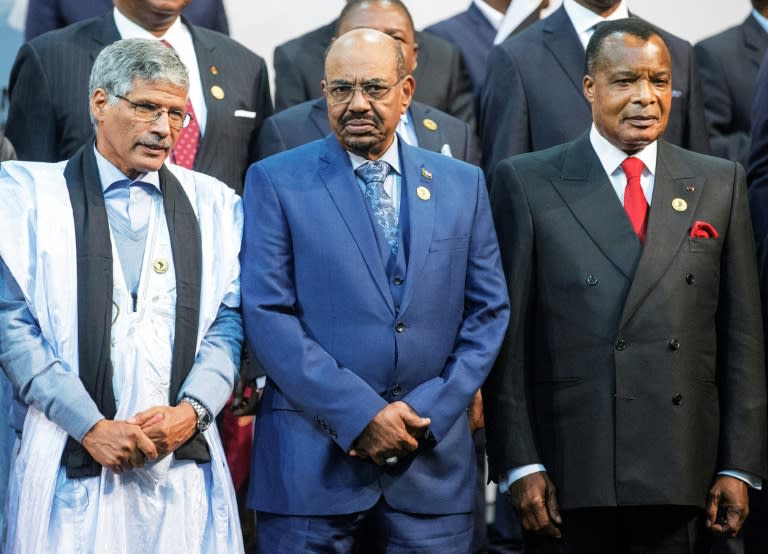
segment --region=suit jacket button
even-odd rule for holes
[[[682,395],[678,393],[679,394],[675,394],[672,399],[673,404],[678,405],[679,405],[682,403],[683,397]]]
[[[626,347],[627,346],[626,341],[622,338],[620,338],[616,340],[615,345],[616,350],[621,351],[623,351]]]
[[[395,385],[392,390],[392,394],[395,396],[399,396],[401,393],[401,388],[399,385]]]
[[[393,278],[393,284],[396,285],[401,285],[403,282],[403,280],[400,276]]]
[[[404,323],[402,322],[398,322],[395,327],[396,332],[401,333],[405,330],[406,327]]]
[[[695,283],[695,279],[693,274],[688,273],[685,277],[687,284],[692,285]]]
[[[599,278],[593,275],[588,275],[585,280],[586,284],[589,286],[594,286],[598,284],[599,280]]]
[[[680,343],[678,339],[674,338],[669,341],[669,345],[672,350],[678,350],[680,347]]]

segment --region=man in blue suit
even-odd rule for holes
[[[411,100],[414,84],[395,40],[375,30],[359,28],[336,39],[327,56],[323,86],[334,136],[270,157],[250,167],[245,184],[245,233],[241,259],[244,315],[251,348],[269,376],[256,419],[249,505],[257,510],[260,551],[352,551],[364,540],[381,548],[403,550],[468,551],[471,543],[475,464],[467,408],[497,354],[508,320],[508,301],[482,173],[477,167],[402,143],[394,132]]]

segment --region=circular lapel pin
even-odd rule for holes
[[[425,201],[430,199],[431,195],[431,194],[428,188],[423,186],[419,186],[416,191],[418,197],[423,200]]]
[[[679,212],[683,212],[687,210],[687,203],[684,199],[680,198],[675,198],[672,202],[672,206],[674,210]]]
[[[437,123],[433,120],[429,118],[424,118],[423,123],[424,127],[431,131],[435,131],[439,128],[438,127]]]
[[[155,272],[159,274],[163,274],[167,272],[169,268],[169,264],[168,261],[161,258],[158,258],[153,261],[153,268]]]
[[[219,100],[223,99],[225,95],[223,88],[218,85],[213,85],[210,90],[213,97]]]

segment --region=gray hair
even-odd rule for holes
[[[93,97],[94,90],[101,88],[110,95],[110,103],[117,102],[116,95],[125,96],[132,90],[134,79],[155,83],[163,82],[189,90],[188,70],[173,49],[156,40],[135,38],[116,41],[102,50],[97,57],[92,68],[89,83],[89,98]],[[90,119],[95,124],[92,114]]]

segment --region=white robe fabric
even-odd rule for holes
[[[12,467],[9,489],[7,551],[21,554],[47,552],[148,552],[142,539],[152,538],[156,551],[166,551],[171,544],[174,551],[224,553],[244,551],[234,491],[216,426],[212,426],[204,433],[213,458],[210,466],[177,461],[170,456],[143,469],[118,475],[104,468],[100,477],[68,481],[59,465],[67,433],[31,406],[24,425],[20,448]],[[19,286],[44,336],[70,371],[78,371],[75,235],[68,192],[63,175],[65,163],[53,164],[11,162],[3,163],[0,181],[0,254]],[[152,387],[132,387],[146,379],[146,371],[159,371],[160,390],[170,371],[173,331],[174,283],[172,271],[166,280],[152,279],[152,258],[172,257],[161,203],[157,203],[150,225],[161,231],[148,240],[141,285],[158,302],[142,314],[130,314],[130,297],[122,279],[118,255],[113,252],[115,263],[113,356],[115,393],[120,397],[117,419],[131,416],[139,407],[167,403],[167,387],[164,396]],[[224,185],[212,178],[170,165],[189,198],[197,216],[202,238],[202,293],[197,347],[215,318],[222,302],[237,306],[239,294],[239,249],[242,230],[242,210],[239,197]],[[88,498],[83,521],[56,526],[59,503],[69,504]],[[146,527],[159,503],[174,502],[185,517],[156,521],[151,530]],[[92,536],[84,538],[77,530],[78,523]],[[149,358],[156,359],[150,368],[143,367]],[[180,498],[177,491],[185,491],[190,498]],[[79,481],[82,487],[72,489],[72,481]],[[130,346],[119,344],[124,336]],[[173,475],[173,486],[169,488],[169,475]],[[135,331],[142,335],[133,341]]]

